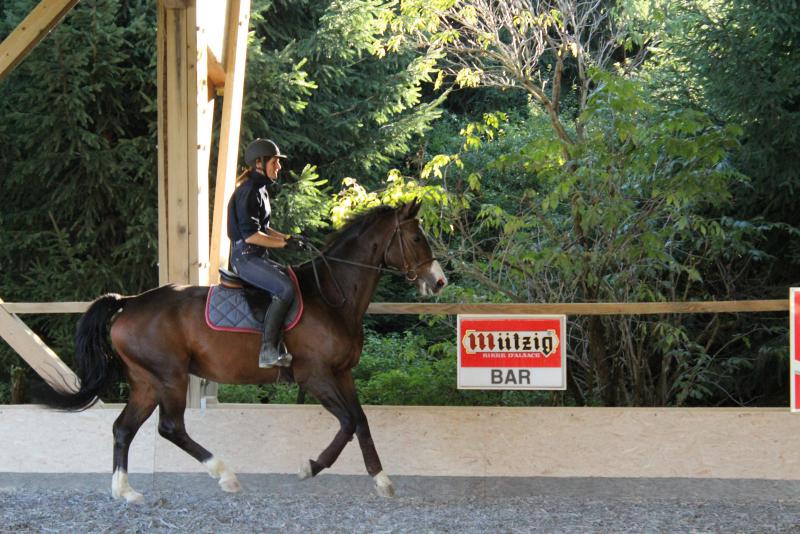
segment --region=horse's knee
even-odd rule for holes
[[[174,422],[170,420],[163,420],[159,422],[158,429],[159,434],[166,439],[173,441],[179,437],[182,433],[182,429]]]
[[[361,439],[367,438],[371,437],[370,431],[366,416],[363,413],[355,419],[355,434]]]
[[[340,422],[341,427],[340,428],[342,433],[348,437],[348,440],[351,440],[357,429],[357,424],[355,420],[350,417],[346,417],[348,418],[343,418]]]

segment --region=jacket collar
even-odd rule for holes
[[[251,180],[254,185],[259,186],[265,185],[269,185],[270,181],[267,176],[255,170],[252,170],[249,175],[249,180]]]

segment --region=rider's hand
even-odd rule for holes
[[[306,249],[306,242],[302,236],[288,236],[286,240],[285,248],[288,250],[292,250],[297,251]]]

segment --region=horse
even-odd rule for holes
[[[383,205],[352,218],[342,229],[330,236],[317,257],[297,267],[296,273],[305,309],[297,325],[285,333],[284,342],[293,359],[290,368],[258,368],[260,334],[219,331],[207,326],[204,310],[209,287],[168,284],[134,296],[104,295],[94,301],[79,321],[76,336],[76,367],[81,383],[77,393],[56,392],[47,404],[74,412],[88,408],[122,376],[130,386],[128,401],[113,425],[113,458],[112,497],[131,503],[143,503],[143,496],[130,486],[128,478],[128,449],[139,428],[159,406],[158,433],[201,462],[226,493],[242,490],[235,473],[225,463],[188,436],[184,423],[189,373],[222,384],[268,384],[284,379],[296,382],[302,390],[313,395],[338,420],[340,427],[330,443],[315,460],[304,461],[298,474],[301,479],[310,478],[331,467],[354,434],[358,439],[367,472],[373,479],[378,494],[391,497],[395,490],[381,463],[369,429],[367,418],[360,404],[351,371],[359,362],[363,345],[363,319],[382,273],[388,270],[405,275],[425,297],[439,292],[448,282],[417,219],[420,204],[416,200],[394,207]]]

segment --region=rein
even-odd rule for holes
[[[411,219],[400,222],[395,212],[396,225],[394,231],[385,248],[381,265],[376,266],[335,257],[327,256],[320,249],[306,241],[306,245],[318,256],[310,260],[317,288],[324,302],[332,308],[342,308],[348,299],[332,271],[329,261],[336,262],[381,272],[404,276],[409,281],[414,281],[418,278],[417,269],[436,260],[434,256],[411,267],[406,259],[405,249],[400,229],[403,224],[414,221]],[[321,258],[341,298],[341,302],[334,304],[329,301],[323,292],[317,269],[316,259]],[[386,257],[394,240],[399,235],[400,252],[405,270],[398,269],[386,266],[388,262]]]

